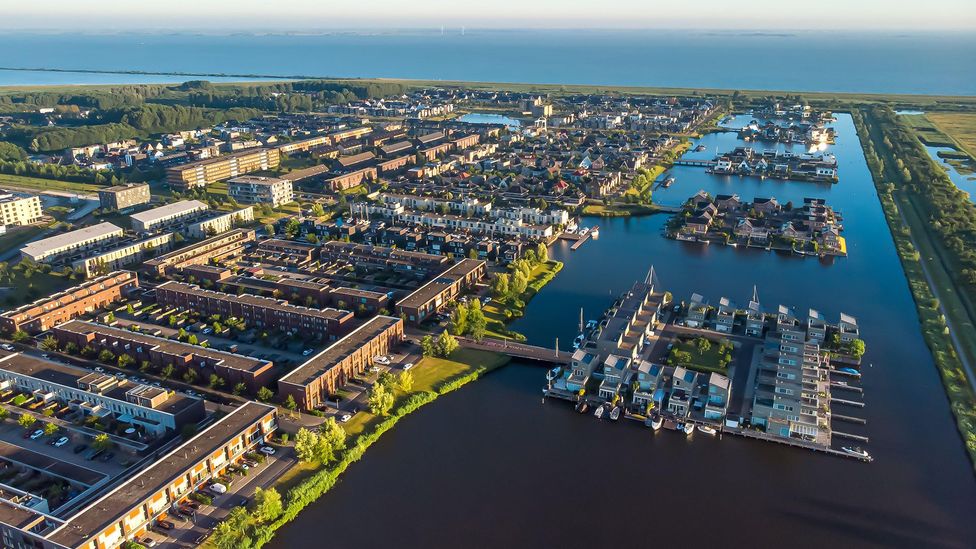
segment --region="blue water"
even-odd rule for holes
[[[393,77],[425,79],[687,87],[821,91],[976,94],[976,33],[790,32],[773,34],[702,31],[611,31],[469,30],[466,34],[423,30],[406,33],[292,35],[108,34],[103,35],[0,33],[0,66],[169,71],[353,77]],[[153,81],[179,81],[179,77],[0,72],[0,85]]]
[[[931,159],[942,167],[951,181],[960,189],[968,193],[971,200],[976,201],[976,174],[972,173],[960,173],[957,168],[944,159],[938,156],[938,152],[959,152],[952,147],[924,146]]]
[[[503,124],[511,128],[516,128],[521,126],[521,122],[513,118],[506,116],[497,114],[475,113],[470,113],[459,117],[458,121],[475,124]]]

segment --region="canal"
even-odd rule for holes
[[[711,176],[699,168],[675,168],[675,185],[655,193],[655,201],[677,204],[701,189],[714,193],[737,192],[744,200],[773,195],[782,202],[820,196],[843,214],[850,256],[829,262],[764,252],[675,242],[660,236],[667,216],[585,220],[600,225],[600,237],[573,252],[561,243],[550,254],[566,263],[564,269],[529,305],[525,317],[512,325],[533,343],[566,347],[576,334],[580,306],[586,318],[596,318],[615,296],[654,265],[661,285],[681,300],[698,291],[716,302],[723,294],[741,303],[748,300],[755,285],[767,310],[779,304],[817,308],[833,321],[841,310],[857,317],[867,344],[863,382],[867,407],[853,415],[865,416],[874,463],[866,464],[757,441],[651,431],[632,422],[609,423],[574,414],[567,403],[540,403],[544,369],[516,363],[440,400],[400,422],[348,470],[338,486],[278,533],[272,548],[309,547],[327,544],[343,547],[598,547],[618,543],[635,546],[674,542],[731,546],[788,544],[793,547],[852,546],[901,546],[970,547],[976,536],[976,484],[937,373],[921,335],[914,306],[849,116],[840,114],[836,123],[837,143],[827,149],[838,156],[841,183],[831,185]],[[717,133],[702,138],[710,154],[740,144],[733,133]]]

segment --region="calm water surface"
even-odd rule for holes
[[[841,183],[834,186],[714,177],[692,168],[678,172],[676,185],[654,197],[677,203],[701,188],[714,192],[737,192],[745,199],[773,195],[782,200],[822,197],[843,213],[851,256],[829,264],[757,251],[683,244],[660,237],[666,216],[586,221],[601,224],[601,237],[573,253],[560,244],[552,252],[566,267],[529,305],[526,316],[512,326],[537,344],[568,343],[576,333],[580,306],[588,318],[596,317],[616,295],[655,264],[661,284],[683,299],[696,290],[716,301],[722,294],[745,302],[756,284],[767,308],[782,302],[802,308],[817,307],[832,319],[842,310],[858,317],[868,348],[864,380],[867,424],[861,432],[870,435],[875,462],[866,464],[729,436],[719,439],[652,432],[631,422],[609,423],[575,415],[566,403],[539,403],[544,369],[515,363],[415,413],[385,435],[329,494],[306,510],[277,536],[272,548],[314,547],[326,542],[339,547],[600,547],[615,543],[632,546],[666,543],[772,546],[788,538],[790,547],[971,547],[976,539],[976,483],[931,358],[920,333],[915,310],[848,115],[840,115],[836,127]],[[710,147],[736,143],[729,133],[704,137]]]

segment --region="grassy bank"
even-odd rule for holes
[[[0,186],[12,188],[21,188],[30,190],[45,191],[62,191],[86,194],[93,194],[103,187],[95,184],[71,182],[67,181],[33,177],[20,175],[6,174],[0,174]]]
[[[649,215],[661,212],[655,205],[626,204],[614,203],[609,205],[599,204],[589,204],[583,207],[583,215],[589,216],[612,217],[623,217]]]
[[[948,113],[934,112],[925,115],[939,130],[950,137],[957,143],[959,148],[967,153],[972,158],[976,159],[976,113]]]
[[[509,322],[522,316],[529,301],[547,284],[554,278],[563,267],[563,262],[551,260],[536,266],[530,274],[526,290],[519,296],[520,306],[514,303],[500,303],[497,299],[482,307],[488,322],[487,337],[506,338],[524,342],[525,337],[519,333],[508,330],[505,326]]]
[[[976,345],[976,332],[972,328],[960,296],[951,277],[937,257],[932,237],[927,232],[928,226],[917,213],[905,185],[895,185],[898,174],[892,171],[896,163],[886,142],[881,126],[868,112],[854,112],[854,120],[878,192],[879,198],[915,302],[924,337],[939,372],[966,448],[976,467],[976,396],[952,340],[943,310],[950,316],[957,317],[969,329],[957,329],[956,334],[964,349]],[[922,262],[938,287],[938,293],[929,285]]]
[[[500,354],[460,348],[447,359],[424,358],[414,371],[415,381],[413,389],[408,393],[399,394],[393,409],[386,417],[376,416],[350,428],[350,446],[340,454],[335,462],[325,466],[315,466],[303,468],[301,476],[287,475],[279,480],[274,487],[283,492],[284,508],[282,514],[273,520],[261,524],[254,516],[249,516],[247,522],[240,525],[241,538],[226,546],[213,538],[207,541],[207,547],[260,547],[270,541],[277,530],[292,520],[307,506],[329,491],[335,484],[342,473],[364,455],[367,449],[402,418],[443,395],[458,389],[508,362],[510,357]]]

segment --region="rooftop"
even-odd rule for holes
[[[138,221],[144,224],[189,214],[197,211],[210,209],[208,205],[198,200],[184,200],[180,201],[130,215],[130,219]]]
[[[279,381],[296,385],[306,385],[333,367],[343,359],[349,356],[368,342],[401,321],[399,318],[387,316],[376,316],[371,319],[355,330],[337,341],[290,372],[284,375]]]
[[[292,314],[299,314],[316,317],[328,320],[341,320],[352,314],[348,311],[332,308],[315,309],[307,307],[293,305],[283,300],[247,294],[235,295],[203,289],[197,286],[173,281],[168,281],[156,287],[202,298],[211,299],[230,300],[261,308],[271,308]]]
[[[84,241],[94,240],[114,236],[119,236],[123,235],[123,229],[109,222],[105,222],[95,225],[49,237],[29,243],[22,247],[21,251],[33,256],[37,256]]]
[[[418,307],[426,303],[459,279],[461,279],[475,270],[483,266],[485,262],[480,260],[463,259],[445,271],[440,275],[422,286],[406,297],[399,302],[400,307]]]
[[[178,477],[238,436],[249,426],[274,411],[273,407],[255,402],[247,402],[166,455],[162,457],[144,470],[86,507],[69,519],[67,524],[57,529],[47,538],[51,541],[69,547],[75,547],[81,545],[127,513],[136,505],[174,481]]]

